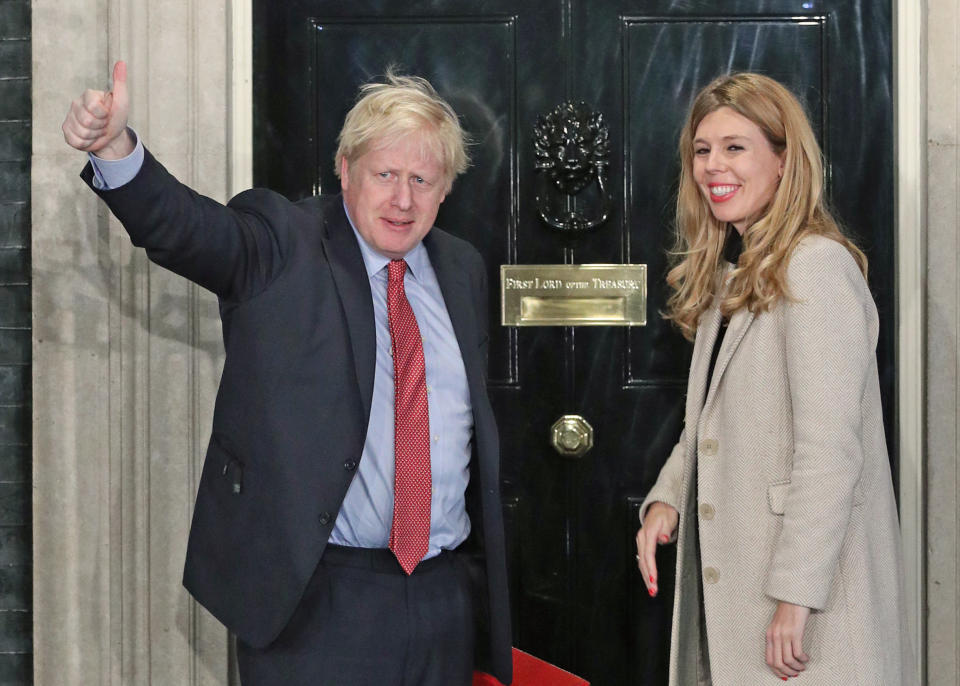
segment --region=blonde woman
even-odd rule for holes
[[[743,72],[718,78],[697,95],[679,142],[682,167],[676,218],[679,261],[666,277],[673,290],[666,314],[695,345],[688,383],[685,428],[641,509],[642,526],[636,537],[638,563],[650,595],[658,593],[657,544],[678,544],[670,668],[670,685],[752,686],[800,676],[804,686],[850,684],[876,686],[914,683],[904,621],[898,521],[884,436],[875,352],[878,330],[877,312],[865,279],[867,263],[863,253],[843,235],[824,205],[821,152],[797,98],[775,80]]]

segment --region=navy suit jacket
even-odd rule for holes
[[[202,471],[185,562],[184,584],[193,596],[241,639],[257,648],[270,644],[287,624],[325,549],[343,498],[360,462],[370,410],[375,366],[375,330],[372,298],[362,256],[338,196],[310,198],[294,203],[268,190],[251,190],[237,196],[225,207],[179,183],[148,151],[142,168],[131,182],[115,190],[97,191],[124,226],[135,245],[145,248],[151,260],[214,292],[219,298],[226,357],[215,407],[211,439]],[[474,441],[467,509],[474,530],[465,547],[475,549],[475,603],[480,617],[479,666],[509,684],[511,675],[510,632],[503,525],[499,491],[499,443],[495,421],[486,391],[487,311],[486,273],[479,253],[466,242],[434,227],[423,240],[439,282],[465,365],[474,418]],[[92,170],[88,164],[82,175],[91,187]]]

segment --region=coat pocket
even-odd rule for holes
[[[785,480],[772,483],[768,485],[768,491],[767,496],[769,511],[777,515],[783,515],[784,511],[786,498],[791,484],[790,480]]]
[[[244,463],[224,444],[229,442],[216,434],[211,437],[211,444],[207,459],[211,459],[214,450],[218,453],[216,457],[217,462],[218,476],[221,481],[228,485],[229,492],[234,495],[240,495],[243,490],[243,479]]]
[[[791,483],[790,479],[772,483],[768,485],[767,501],[770,512],[777,515],[783,515],[785,510],[785,503]],[[852,505],[856,506],[862,505],[865,499],[862,480],[858,480],[854,488]]]

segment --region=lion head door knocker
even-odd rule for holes
[[[535,169],[541,174],[536,200],[540,216],[549,226],[569,234],[581,233],[597,227],[606,221],[610,215],[611,201],[606,185],[609,145],[609,131],[601,113],[593,111],[586,103],[566,101],[545,116],[537,117],[534,140],[536,160]],[[577,209],[577,195],[592,184],[595,179],[599,190],[598,208],[589,217]],[[562,209],[554,209],[562,203]]]

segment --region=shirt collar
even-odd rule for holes
[[[354,233],[361,251],[367,274],[370,279],[387,266],[391,259],[377,252],[363,237],[357,229],[344,202],[343,208],[349,224]],[[422,277],[426,268],[428,256],[421,240],[402,258],[406,261],[408,270],[414,278]]]

